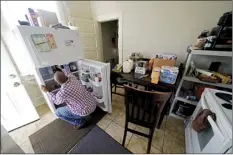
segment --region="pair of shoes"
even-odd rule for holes
[[[72,126],[74,127],[74,129],[78,130],[84,127],[85,127],[86,123],[85,121],[84,123],[77,125]]]

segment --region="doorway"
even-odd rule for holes
[[[114,20],[110,21],[102,22],[100,23],[101,27],[101,35],[102,39],[103,57],[103,61],[111,63],[112,67],[119,63],[119,59],[118,44],[118,20]]]

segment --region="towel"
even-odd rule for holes
[[[192,127],[195,131],[199,133],[206,129],[207,128],[209,124],[208,123],[207,117],[210,115],[213,119],[215,121],[216,121],[216,117],[215,113],[211,112],[209,109],[205,109],[201,111],[200,111],[196,117],[193,121],[192,123]]]

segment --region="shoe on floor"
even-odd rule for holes
[[[79,125],[74,125],[74,127],[73,125],[74,129],[78,130],[84,127],[85,127],[86,123],[85,121],[84,123],[83,123]]]

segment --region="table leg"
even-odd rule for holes
[[[159,119],[159,120],[158,124],[157,129],[160,129],[161,125],[163,121],[164,116],[168,114],[167,113],[171,103],[173,103],[169,100],[171,100],[173,94],[172,93],[168,100],[163,110]]]

